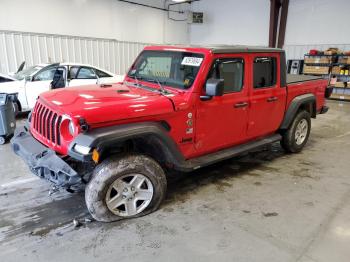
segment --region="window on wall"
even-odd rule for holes
[[[275,85],[276,84],[277,72],[277,62],[276,58],[272,57],[256,57],[254,60],[253,68],[254,80],[254,88],[260,88],[271,87]]]
[[[238,92],[242,90],[243,84],[244,68],[244,64],[243,59],[239,58],[229,58],[227,59],[220,59],[215,62],[211,71],[208,78],[224,79],[224,93]]]

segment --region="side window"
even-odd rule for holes
[[[272,57],[256,57],[254,60],[253,68],[254,82],[254,88],[260,88],[271,87],[275,85],[276,84],[277,72],[277,62],[276,58]]]
[[[70,66],[69,75],[69,79],[75,79],[77,77],[77,73],[79,69],[80,68],[76,66],[72,66],[71,68]]]
[[[107,73],[97,69],[95,69],[95,71],[98,77],[100,78],[113,77]]]
[[[48,81],[53,80],[54,75],[57,69],[57,67],[52,67],[45,69],[39,72],[34,76],[33,81]]]
[[[76,77],[76,79],[96,79],[96,76],[94,70],[92,68],[82,67],[81,67]]]
[[[215,62],[211,71],[208,78],[224,79],[224,92],[226,93],[237,92],[241,91],[243,87],[244,69],[244,60],[240,58],[230,58],[226,59],[220,59]]]

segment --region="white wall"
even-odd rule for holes
[[[186,22],[174,22],[167,19],[167,13],[163,11],[140,6],[133,5],[115,0],[32,0],[28,1],[20,0],[0,0],[0,30],[10,30],[28,32],[69,35],[88,37],[109,38],[124,41],[155,43],[188,43],[188,26]],[[164,7],[164,0],[137,0],[141,3],[160,7]]]
[[[259,45],[268,46],[269,27],[270,0],[250,0],[246,1],[238,0],[202,0],[193,4],[193,10],[196,11],[204,12],[204,24],[192,24],[190,27],[190,40],[191,44],[236,44]]]
[[[350,0],[290,0],[286,31],[285,45],[326,44],[350,44],[349,24]]]
[[[308,53],[310,49],[326,50],[330,47],[336,47],[342,50],[350,50],[350,44],[349,23],[347,17],[349,16],[350,6],[350,0],[290,0],[289,5],[289,11],[287,20],[286,35],[284,49],[286,49],[287,59],[303,59],[304,54]]]

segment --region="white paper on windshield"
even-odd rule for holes
[[[193,66],[198,67],[201,65],[203,58],[195,57],[184,57],[182,61],[181,65]]]

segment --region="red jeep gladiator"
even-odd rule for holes
[[[166,171],[173,170],[188,172],[278,141],[287,152],[295,153],[301,151],[308,139],[311,127],[310,119],[329,110],[325,105],[325,92],[327,80],[304,76],[286,76],[285,52],[280,49],[248,47],[244,46],[196,47],[150,46],[143,50],[132,65],[122,83],[76,87],[46,92],[40,96],[29,118],[29,126],[18,128],[12,142],[13,151],[24,159],[33,173],[69,190],[73,190],[85,184],[85,197],[88,210],[97,221],[109,221],[145,215],[157,209],[164,198],[167,187]]]

